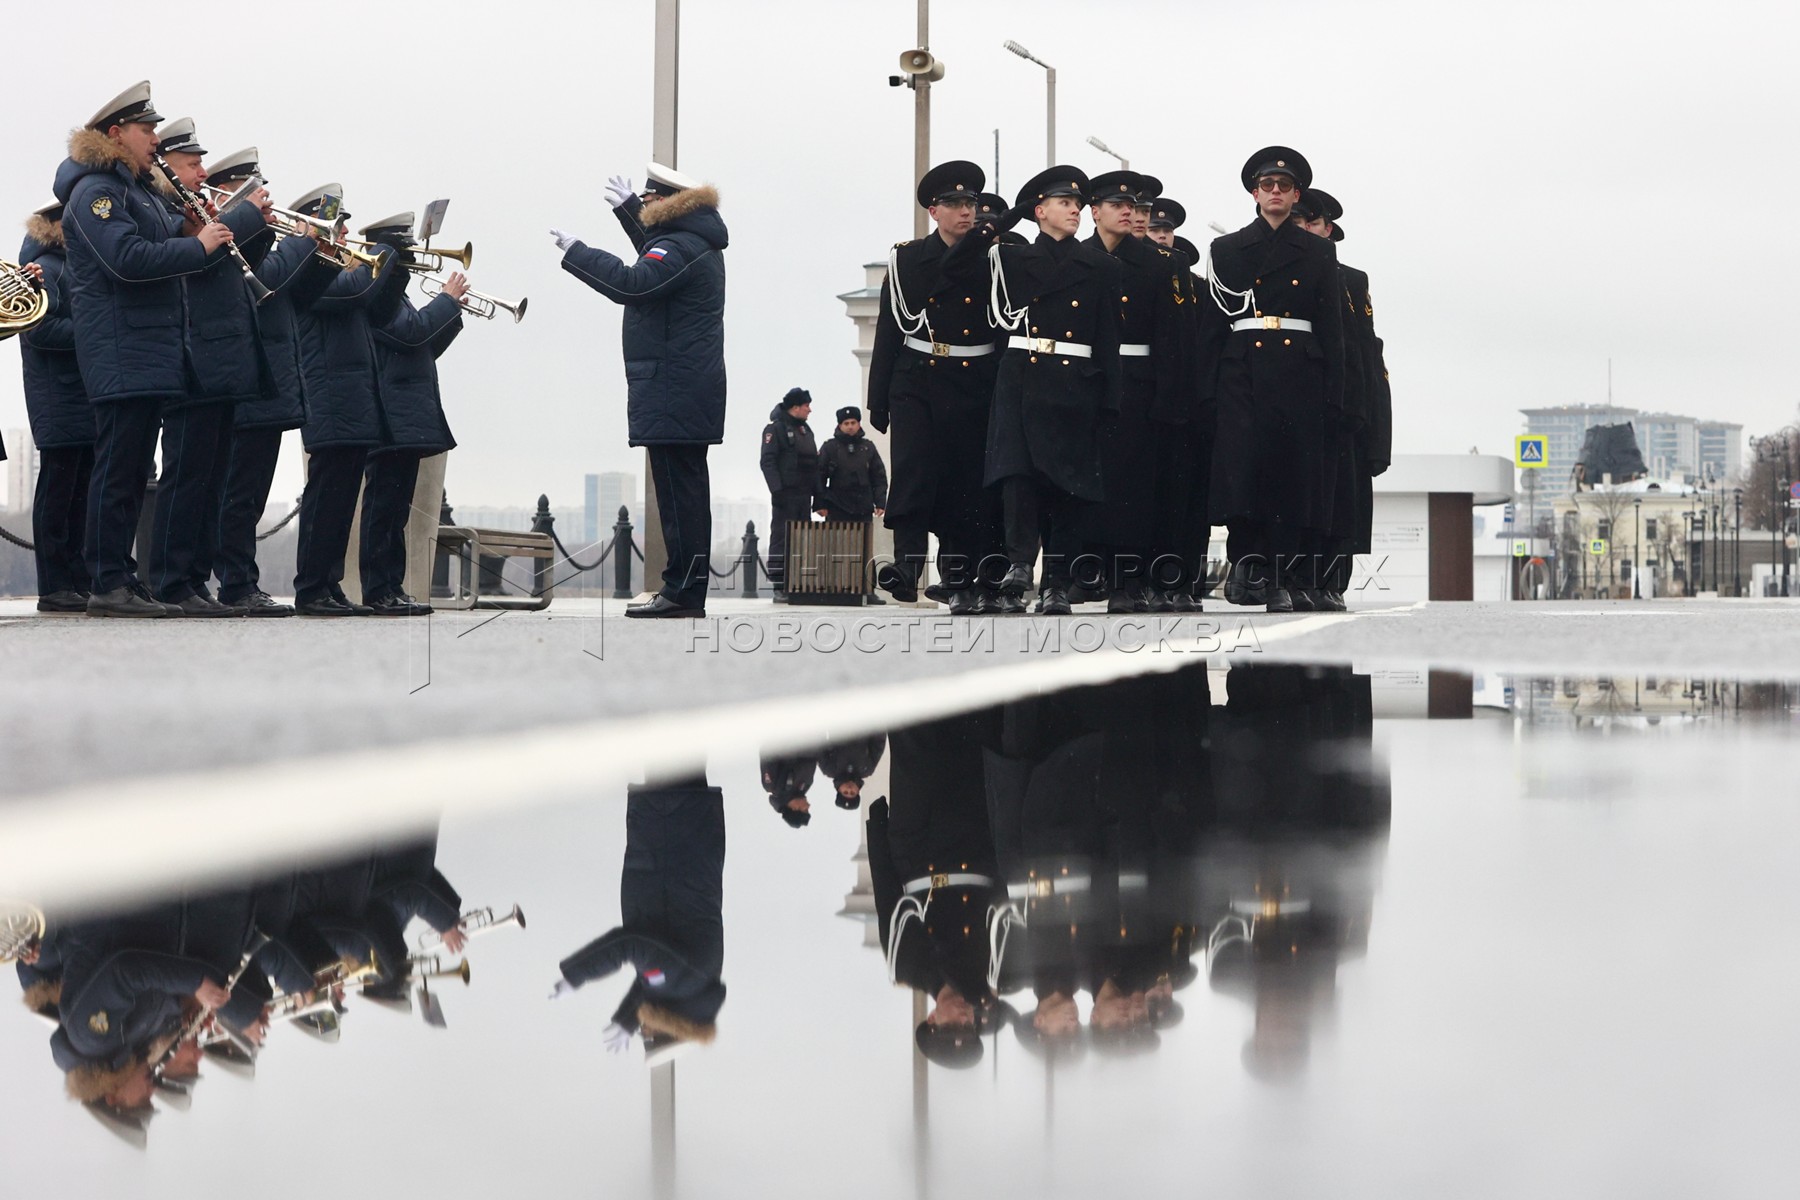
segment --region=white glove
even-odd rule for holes
[[[559,251],[564,251],[581,239],[575,235],[555,228],[549,231]]]
[[[553,990],[549,997],[552,1001],[560,999],[572,994],[578,990],[577,986],[566,979],[559,979],[554,986]]]
[[[605,193],[607,201],[612,208],[616,209],[624,204],[635,194],[631,181],[623,176],[615,176],[610,178],[605,188]]]
[[[603,1040],[608,1054],[617,1054],[623,1052],[629,1044],[631,1039],[631,1033],[616,1023],[609,1023],[603,1032]]]

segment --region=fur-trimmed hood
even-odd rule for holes
[[[64,233],[60,221],[53,222],[40,215],[35,214],[27,220],[25,228],[27,237],[42,245],[59,251],[65,248]]]
[[[642,209],[640,219],[645,229],[652,234],[667,232],[684,232],[700,238],[714,250],[721,251],[728,246],[728,233],[718,210],[719,198],[717,190],[709,185],[685,190],[668,199]]]
[[[134,1056],[128,1064],[117,1069],[98,1065],[81,1065],[69,1070],[65,1076],[65,1090],[70,1098],[85,1103],[97,1102],[130,1082],[145,1069],[146,1062],[144,1058]]]
[[[637,1016],[640,1026],[651,1034],[660,1034],[703,1045],[711,1044],[716,1036],[716,1025],[710,1021],[702,1022],[694,1020],[657,1005],[645,1003],[639,1006]]]
[[[647,227],[653,227],[670,222],[704,208],[718,209],[720,201],[719,194],[715,187],[708,185],[684,190],[654,205],[646,206],[642,223]]]
[[[59,979],[37,981],[23,991],[23,1002],[28,1009],[35,1013],[41,1013],[60,1005],[63,981]]]
[[[70,159],[82,166],[105,169],[117,164],[127,164],[128,160],[124,150],[105,133],[97,130],[82,128],[71,132],[68,145]]]

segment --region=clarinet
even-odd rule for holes
[[[183,1024],[173,1044],[164,1053],[154,1069],[159,1074],[184,1043],[199,1034],[206,1023],[213,1015],[213,1011],[203,1008]],[[224,989],[228,994],[234,991],[238,983],[251,965],[256,954],[273,939],[257,929],[238,966],[224,984]]]
[[[166,160],[159,154],[154,156],[154,163],[169,183],[191,219],[202,226],[219,223],[204,199],[186,187]],[[226,243],[226,248],[237,261],[244,277],[259,305],[273,293],[257,277],[254,270],[235,243]]]

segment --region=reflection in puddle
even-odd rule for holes
[[[1184,1186],[1199,1154],[1220,1193],[1436,1195],[1505,1140],[1511,1168],[1459,1195],[1649,1194],[1704,1167],[1710,1193],[1756,1194],[1799,1052],[1785,968],[1767,958],[1800,902],[1789,859],[1800,821],[1776,780],[1792,778],[1792,686],[1642,677],[1546,679],[1252,663],[1037,695],[872,736],[830,739],[808,752],[730,757],[576,805],[521,809],[498,821],[452,820],[436,835],[103,912],[0,907],[0,958],[15,958],[26,1006],[0,1025],[1,1119],[9,1153],[68,1152],[77,1194],[176,1195],[206,1167],[251,1169],[304,1125],[348,1161],[443,1141],[457,1165],[432,1186],[445,1197],[507,1195],[521,1183],[518,1147],[531,1147],[532,1182],[584,1187],[597,1156],[629,1195],[903,1196]],[[176,1167],[152,1170],[101,1134],[101,1125]],[[474,1110],[495,1124],[493,1138],[452,1138]],[[1686,1140],[1648,1137],[1663,1127],[1710,1131]],[[1732,921],[1698,898],[1732,896]]]

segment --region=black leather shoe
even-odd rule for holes
[[[629,606],[624,614],[631,618],[670,619],[705,617],[704,607],[690,607],[684,606],[659,593],[645,604]]]
[[[952,593],[948,600],[948,612],[954,616],[965,616],[980,615],[988,611],[982,593],[975,589],[967,589]]]
[[[297,601],[295,609],[299,615],[315,617],[351,617],[357,615],[350,606],[328,594],[322,597],[309,601]]]
[[[332,598],[339,604],[350,610],[350,615],[362,617],[373,615],[373,609],[367,605],[351,602],[339,586],[333,586],[331,593]]]
[[[383,617],[406,617],[429,616],[432,610],[429,605],[419,603],[402,591],[371,599],[369,606],[375,615]]]
[[[881,596],[876,592],[871,592],[866,594],[864,598],[867,605],[874,605],[885,606],[887,603],[886,599]]]
[[[1329,590],[1318,593],[1323,602],[1322,607],[1323,611],[1348,612],[1347,603],[1341,593]]]
[[[1026,612],[1026,606],[1020,597],[1002,592],[986,593],[987,611],[995,615],[1018,615]]]
[[[1032,587],[1032,568],[1025,564],[1014,564],[1008,571],[999,586],[999,591],[1016,597],[1021,596]]]
[[[94,617],[148,618],[163,618],[169,615],[166,606],[138,594],[135,590],[128,587],[121,587],[107,592],[91,594],[84,609],[88,615]]]
[[[1173,611],[1187,613],[1204,611],[1202,603],[1197,597],[1185,592],[1172,593],[1171,600]]]
[[[1177,611],[1177,604],[1172,592],[1160,589],[1150,589],[1147,595],[1149,606],[1149,611],[1159,613],[1168,613]]]
[[[1289,592],[1282,588],[1276,587],[1267,590],[1266,611],[1272,613],[1290,613],[1295,611],[1295,607]]]
[[[1135,597],[1129,589],[1119,589],[1112,591],[1107,599],[1107,614],[1128,614],[1138,611]]]
[[[54,614],[81,614],[87,611],[89,596],[83,593],[71,590],[62,590],[38,597],[36,608],[39,613]]]
[[[895,564],[889,563],[884,565],[878,570],[876,582],[878,587],[887,592],[897,601],[910,604],[918,599],[918,590],[910,575]]]
[[[1056,616],[1069,615],[1073,612],[1067,591],[1060,588],[1049,588],[1042,594],[1040,611],[1045,615]]]
[[[173,604],[187,617],[228,617],[236,615],[234,611],[196,592]]]
[[[1299,612],[1317,611],[1319,606],[1315,602],[1313,594],[1309,589],[1299,588],[1286,589],[1289,595],[1292,606],[1292,611]]]
[[[261,591],[255,591],[235,600],[235,606],[243,609],[243,615],[251,617],[286,617],[295,615],[295,607],[281,603]]]
[[[186,615],[184,611],[180,606],[159,601],[151,594],[147,586],[139,580],[126,586],[129,590],[141,600],[150,603],[161,604],[167,617],[181,617]]]
[[[939,581],[927,586],[924,590],[923,594],[925,598],[941,604],[950,604],[957,593]]]

